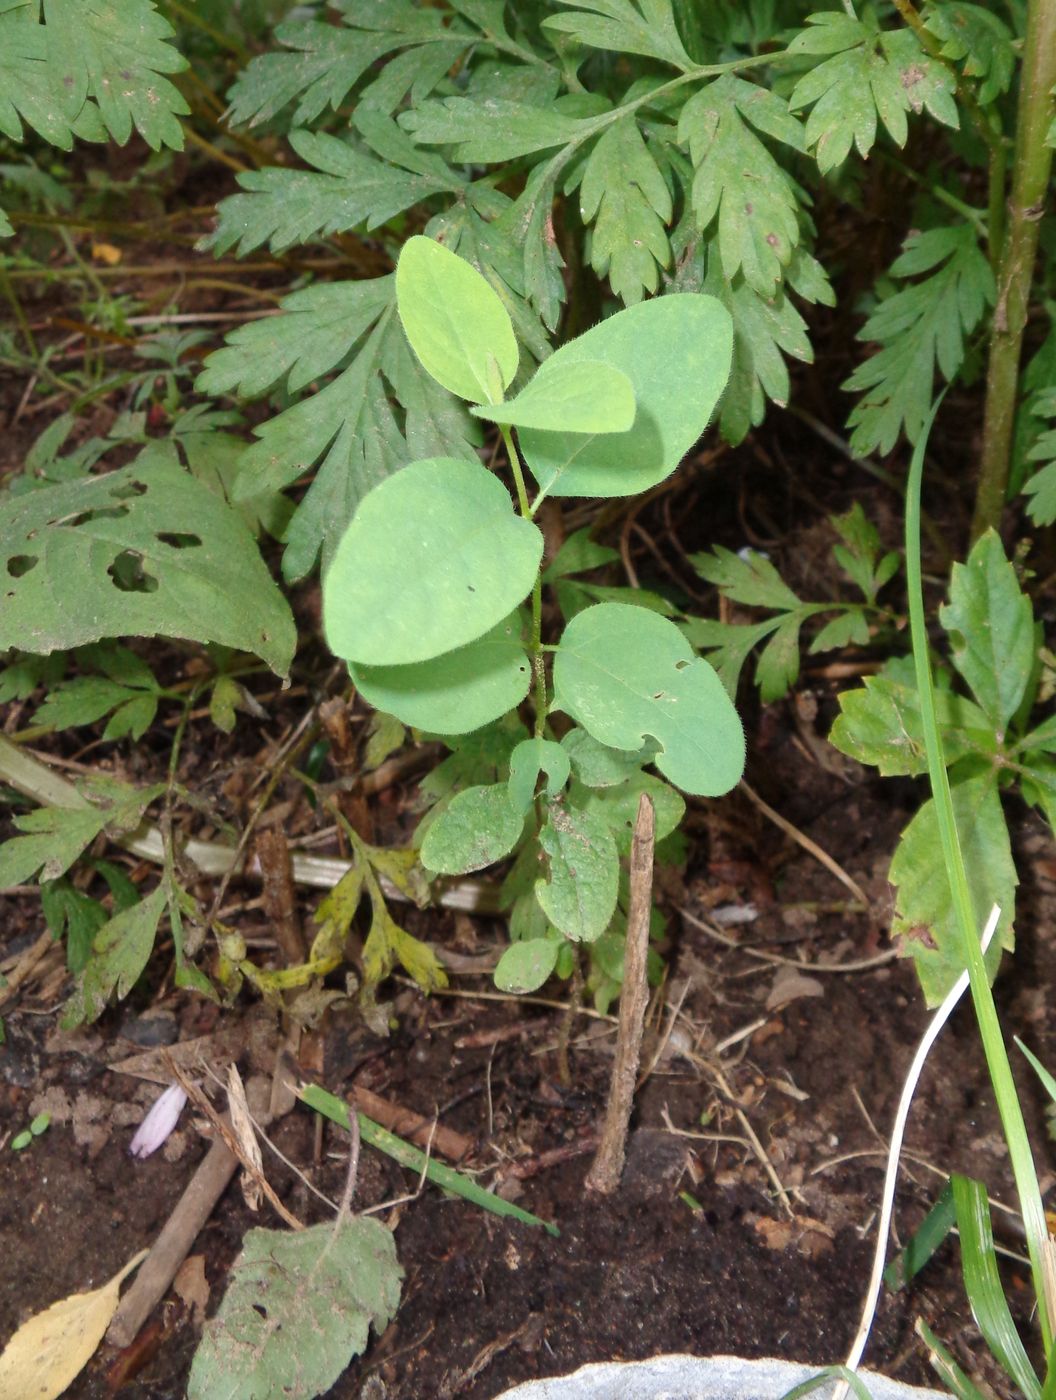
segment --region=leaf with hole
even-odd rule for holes
[[[595,814],[570,806],[552,802],[538,839],[548,861],[548,877],[536,883],[536,898],[552,924],[569,938],[579,942],[591,942],[605,932],[616,909],[619,878],[619,864],[615,842],[609,826]]]
[[[516,708],[527,695],[531,682],[531,666],[521,638],[520,622],[515,615],[467,645],[422,662],[407,665],[373,666],[351,663],[349,669],[353,681],[369,704],[408,725],[440,735],[469,734]]]
[[[599,742],[618,749],[639,749],[650,736],[661,745],[653,763],[670,781],[691,794],[717,796],[729,791],[739,780],[744,767],[744,737],[739,718],[714,669],[696,655],[674,623],[643,608],[605,602],[579,613],[567,627],[556,652],[554,667],[555,708],[566,711]]]
[[[598,360],[624,372],[632,384],[637,410],[630,430],[592,435],[526,429],[519,435],[523,456],[541,488],[554,495],[619,496],[639,493],[670,475],[707,426],[728,378],[732,353],[732,326],[726,310],[713,297],[691,293],[661,297],[627,308],[558,349],[547,362],[548,373],[559,377],[568,366]]]
[[[413,463],[380,484],[365,498],[339,544],[324,582],[323,620],[329,646],[335,655],[369,666],[392,666],[427,661],[478,639],[507,617],[532,589],[544,542],[538,527],[516,515],[506,487],[480,464],[440,458]]]
[[[628,376],[616,367],[597,361],[584,361],[549,369],[552,359],[544,361],[534,377],[514,399],[472,408],[472,415],[504,425],[570,433],[623,433],[632,427],[635,415],[634,389]]]
[[[400,319],[412,349],[430,375],[448,390],[473,403],[497,402],[517,372],[519,354],[512,322],[496,291],[471,264],[433,240],[416,234],[403,245],[396,271],[396,294]]]
[[[524,819],[511,805],[507,784],[472,786],[457,794],[429,826],[420,852],[423,867],[437,874],[458,875],[484,868],[501,859],[511,851],[521,835]]]
[[[248,530],[236,514],[160,449],[148,447],[130,467],[10,497],[0,503],[0,646],[45,653],[121,635],[168,636],[204,643],[215,642],[261,656],[278,674],[286,675],[296,644],[296,631],[289,605],[273,581]]]
[[[361,1217],[313,1226],[297,1232],[253,1228],[246,1235],[219,1310],[207,1324],[190,1372],[188,1400],[247,1400],[266,1395],[281,1395],[291,1400],[308,1400],[329,1390],[351,1361],[365,1349],[371,1327],[380,1335],[395,1313],[400,1299],[402,1276],[391,1231],[376,1220]]]
[[[547,980],[554,970],[562,945],[557,939],[543,938],[533,938],[513,943],[502,955],[493,974],[496,987],[501,991],[519,995],[529,994],[539,989]]]

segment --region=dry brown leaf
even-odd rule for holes
[[[263,1175],[262,1155],[254,1127],[251,1120],[244,1087],[236,1066],[232,1063],[228,1070],[227,1088],[229,1108],[232,1129],[237,1138],[245,1160],[254,1166],[259,1174]],[[260,1208],[261,1190],[258,1182],[250,1172],[244,1168],[240,1178],[241,1191],[249,1210],[256,1211]]]
[[[824,990],[820,980],[802,974],[792,967],[783,966],[777,974],[765,1004],[767,1010],[772,1011],[800,998],[824,996]]]
[[[6,1400],[56,1400],[76,1378],[95,1352],[118,1305],[121,1281],[146,1257],[148,1250],[143,1250],[135,1256],[108,1282],[94,1291],[70,1295],[33,1317],[16,1332],[0,1355],[0,1395]]]
[[[122,256],[122,251],[114,245],[104,242],[97,242],[92,244],[92,256],[96,261],[100,261],[109,266],[114,266],[121,262]]]
[[[210,1288],[206,1277],[204,1255],[196,1254],[186,1258],[177,1272],[172,1285],[173,1291],[189,1310],[194,1326],[201,1326],[204,1320],[210,1294]]]

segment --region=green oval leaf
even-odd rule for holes
[[[544,984],[554,970],[562,944],[555,939],[539,938],[515,943],[505,951],[494,971],[494,983],[500,990],[516,994],[527,994],[535,991]]]
[[[615,912],[618,892],[619,864],[614,838],[608,825],[597,816],[575,808],[553,803],[539,837],[540,843],[548,858],[550,879],[538,881],[535,888],[537,900],[552,924],[568,937],[576,941],[592,941],[605,932]]]
[[[658,844],[678,828],[685,813],[685,801],[677,790],[656,776],[639,770],[620,783],[602,788],[589,789],[575,782],[570,790],[570,798],[583,810],[597,817],[611,829],[619,855],[629,855],[641,794],[649,795],[654,809],[655,839]]]
[[[506,487],[480,464],[440,457],[413,463],[379,484],[364,499],[337,548],[324,582],[323,622],[329,646],[336,656],[370,666],[404,665],[433,659],[475,640],[506,618],[531,590],[542,554],[543,538],[536,526],[516,515]]]
[[[534,797],[539,773],[544,770],[547,775],[546,794],[550,799],[556,798],[570,778],[571,764],[566,750],[558,743],[537,736],[517,744],[510,757],[510,774],[508,782],[509,799],[515,811],[526,813]]]
[[[728,791],[741,779],[746,751],[741,723],[714,669],[696,655],[675,624],[647,610],[625,604],[603,603],[580,612],[567,627],[554,658],[554,707],[565,710],[600,743],[626,750],[641,748],[647,736],[655,738],[662,748],[653,761],[658,769],[685,792],[715,797]]]
[[[470,410],[475,416],[506,425],[569,433],[619,433],[628,431],[634,422],[636,409],[633,385],[623,370],[599,361],[559,364],[556,371],[548,369],[554,359],[545,361],[524,390],[513,399],[497,404],[480,406]]]
[[[700,293],[670,294],[623,310],[557,350],[546,363],[548,374],[559,376],[581,361],[601,361],[624,372],[630,380],[638,410],[629,432],[602,432],[586,442],[581,434],[525,429],[520,438],[523,455],[541,488],[554,495],[622,496],[640,492],[667,478],[704,431],[727,381],[732,358],[732,323],[726,309],[715,299]]]
[[[515,616],[466,646],[424,662],[401,666],[374,667],[350,664],[351,678],[369,704],[411,726],[442,735],[465,734],[480,728],[515,708],[526,696],[531,684],[531,666],[520,638],[520,630]]]
[[[519,839],[523,826],[523,816],[515,813],[509,801],[506,783],[471,787],[458,794],[430,825],[421,849],[421,862],[425,868],[437,874],[458,875],[485,868],[507,855]]]
[[[430,238],[418,235],[404,243],[396,270],[396,291],[399,316],[409,343],[425,369],[438,383],[460,397],[475,403],[497,400],[516,374],[519,357],[512,322],[498,294],[471,264]]]

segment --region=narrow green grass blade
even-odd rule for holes
[[[979,1390],[959,1366],[952,1356],[922,1319],[918,1319],[915,1329],[930,1350],[929,1361],[942,1382],[958,1400],[987,1400],[986,1396]]]
[[[939,1196],[921,1224],[908,1241],[904,1249],[891,1260],[884,1273],[884,1282],[890,1290],[899,1291],[921,1270],[949,1235],[956,1222],[951,1182],[947,1182]]]
[[[1045,1382],[1042,1391],[1042,1400],[1056,1400],[1056,1343],[1049,1355]]]
[[[1015,1042],[1036,1072],[1051,1100],[1056,1104],[1056,1079],[1027,1047],[1017,1035]]]
[[[404,1167],[420,1172],[425,1169],[427,1178],[436,1185],[493,1213],[514,1218],[526,1224],[542,1227],[555,1237],[560,1233],[556,1225],[546,1222],[484,1189],[462,1174],[430,1158],[413,1146],[360,1113],[358,1118],[362,1140],[390,1156]],[[297,1091],[303,1102],[344,1129],[350,1131],[349,1107],[345,1102],[316,1085],[303,1085]]]
[[[798,1385],[784,1394],[780,1400],[797,1400],[801,1397],[811,1393],[834,1379],[842,1380],[847,1384],[859,1400],[871,1400],[871,1395],[865,1383],[859,1374],[844,1366],[835,1365],[823,1369],[816,1375]]]
[[[1028,1358],[1010,1313],[999,1276],[986,1191],[981,1182],[955,1174],[951,1178],[954,1203],[960,1235],[963,1277],[973,1316],[991,1352],[1027,1400],[1041,1400],[1041,1386]]]

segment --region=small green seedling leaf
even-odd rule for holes
[[[14,1137],[11,1142],[11,1150],[16,1151],[22,1151],[30,1145],[33,1139],[31,1132],[27,1130],[23,1130]]]
[[[516,708],[527,695],[531,682],[531,667],[521,639],[519,619],[514,615],[466,646],[417,664],[394,666],[350,665],[350,676],[368,703],[410,726],[441,735],[469,734]]]
[[[602,744],[583,729],[573,728],[560,741],[568,754],[576,777],[587,788],[606,788],[621,784],[637,773],[643,763],[651,762],[656,746],[651,744],[640,750],[620,750]]]
[[[468,262],[433,240],[416,234],[403,245],[396,271],[396,294],[400,319],[411,347],[427,372],[442,386],[462,398],[478,404],[497,401],[516,374],[519,357],[512,321],[502,302],[487,280]]]
[[[1019,706],[1034,665],[1035,650],[1034,623],[1030,599],[1021,591],[1013,566],[1006,558],[1000,537],[991,529],[976,542],[966,563],[953,565],[949,603],[940,609],[940,621],[953,640],[951,659],[1001,737]]]
[[[535,525],[515,515],[507,488],[480,464],[440,457],[412,463],[367,494],[339,544],[324,582],[323,618],[328,644],[336,656],[370,666],[392,666],[428,661],[478,639],[506,618],[531,590],[542,554],[543,536]]]
[[[458,875],[485,868],[508,854],[519,839],[523,825],[523,815],[515,812],[510,802],[508,786],[504,783],[470,787],[457,795],[430,825],[421,849],[421,860],[424,867],[437,874]]]
[[[934,801],[927,801],[902,833],[888,876],[898,889],[892,936],[900,940],[903,952],[913,957],[928,1006],[937,1007],[963,969],[962,944],[945,867]],[[951,795],[973,905],[980,930],[993,903],[1002,909],[1001,923],[985,957],[991,979],[1000,961],[1001,951],[1013,947],[1013,923],[1017,877],[1011,851],[1009,835],[993,770],[955,785]]]
[[[636,418],[634,390],[628,375],[614,366],[598,361],[571,363],[549,370],[552,359],[545,361],[525,389],[511,401],[471,408],[472,415],[504,425],[564,433],[607,434],[627,432]]]
[[[29,1126],[29,1131],[33,1137],[41,1136],[50,1127],[51,1117],[50,1113],[44,1112],[35,1116]]]
[[[683,790],[697,795],[718,796],[728,791],[740,780],[745,756],[744,736],[738,716],[714,669],[697,656],[674,624],[651,611],[623,604],[603,603],[579,613],[568,626],[557,649],[554,665],[555,708],[566,710],[597,741],[617,749],[639,749],[650,736],[661,745],[654,761],[662,773]]]
[[[539,989],[547,980],[554,970],[562,945],[558,940],[547,938],[535,938],[514,943],[504,952],[495,969],[494,976],[495,985],[499,990],[520,995],[529,994]]]
[[[246,1235],[218,1314],[208,1322],[192,1366],[188,1390],[189,1400],[213,1400],[221,1394],[231,1400],[249,1400],[264,1395],[281,1395],[292,1400],[309,1400],[329,1390],[354,1357],[365,1349],[371,1325],[379,1335],[394,1315],[400,1300],[401,1273],[391,1232],[376,1220],[360,1217],[337,1224],[320,1224],[295,1233],[253,1228]]]
[[[536,883],[536,897],[551,923],[569,938],[579,942],[591,942],[605,932],[614,914],[618,895],[619,865],[615,841],[608,825],[590,812],[554,803],[549,807],[548,818],[539,835],[540,845],[548,858],[549,878]]]
[[[553,800],[562,791],[570,776],[571,766],[568,753],[560,744],[538,737],[520,742],[510,756],[510,774],[508,783],[509,799],[513,810],[523,816],[527,811],[534,797],[539,773],[544,770],[547,775],[546,796]]]
[[[548,375],[560,376],[569,367],[587,361],[603,361],[629,377],[637,406],[633,426],[626,432],[604,432],[586,440],[582,434],[525,429],[520,438],[523,455],[540,487],[549,494],[611,497],[636,494],[667,478],[704,431],[729,377],[732,355],[732,321],[719,301],[700,293],[663,296],[623,310],[557,350],[546,362]]]

